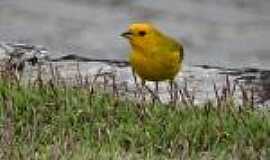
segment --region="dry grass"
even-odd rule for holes
[[[174,94],[171,105],[157,102],[155,93],[145,89],[141,92],[141,88],[133,89],[128,88],[125,84],[116,80],[115,74],[100,71],[93,77],[84,77],[81,73],[78,65],[78,72],[74,83],[70,84],[60,77],[57,68],[51,67],[51,77],[43,77],[40,71],[35,80],[23,85],[14,70],[2,70],[0,80],[0,104],[1,140],[0,159],[246,159],[268,159],[270,155],[270,117],[268,109],[259,109],[255,107],[253,90],[237,84],[231,84],[229,80],[225,81],[222,88],[213,87],[217,100],[198,105],[194,104],[195,96],[188,90],[188,84],[183,88],[176,88],[170,92]],[[234,99],[236,87],[241,88],[241,104]],[[132,100],[135,97],[150,97],[144,101]]]

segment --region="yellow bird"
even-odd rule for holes
[[[128,30],[121,35],[128,39],[130,43],[132,50],[129,57],[129,61],[133,70],[142,79],[143,85],[145,81],[153,81],[158,82],[159,81],[170,80],[172,88],[172,83],[175,77],[182,67],[182,63],[184,55],[183,45],[172,38],[166,35],[161,32],[153,25],[149,23],[136,23],[129,25]],[[158,86],[157,82],[156,86]]]

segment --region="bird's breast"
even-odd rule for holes
[[[135,71],[142,79],[152,81],[160,81],[170,79],[174,79],[174,78],[180,69],[181,67],[181,63],[180,56],[179,52],[163,53],[153,53],[149,54],[142,52],[132,52],[130,56],[130,62],[132,67]]]

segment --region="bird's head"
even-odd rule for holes
[[[160,36],[160,34],[157,30],[152,24],[148,23],[136,23],[129,25],[128,30],[120,35],[128,39],[133,47],[138,47],[143,48],[148,45],[150,46],[156,44],[156,42]]]

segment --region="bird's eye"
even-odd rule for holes
[[[145,36],[146,34],[146,32],[144,31],[139,31],[139,35],[141,36]]]

